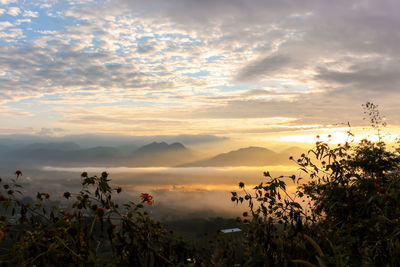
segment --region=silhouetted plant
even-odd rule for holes
[[[176,238],[159,223],[149,218],[148,213],[143,210],[143,204],[152,204],[152,196],[148,194],[143,194],[141,203],[129,202],[121,206],[112,199],[113,194],[122,192],[120,187],[111,188],[108,173],[104,172],[99,176],[89,176],[85,171],[82,175],[82,190],[77,193],[66,192],[62,195],[68,200],[72,202],[71,209],[65,210],[55,207],[47,208],[46,203],[51,197],[46,193],[37,193],[37,203],[31,204],[24,204],[16,195],[21,193],[16,179],[12,179],[10,184],[3,184],[0,196],[3,208],[7,215],[2,215],[0,219],[0,236],[2,243],[1,261],[3,265],[24,266],[55,266],[61,264],[65,266],[70,265],[91,266],[98,265],[133,266],[168,266],[187,262],[187,258],[193,258],[194,250],[181,239]],[[19,172],[17,178],[23,173]]]
[[[250,213],[245,213],[243,223],[245,256],[240,262],[253,266],[283,266],[295,264],[316,266],[393,266],[400,261],[400,182],[399,171],[400,155],[397,150],[389,151],[380,136],[385,125],[381,119],[376,105],[366,103],[366,114],[371,115],[371,122],[379,137],[377,143],[363,139],[358,145],[347,143],[333,147],[328,143],[320,141],[318,137],[314,148],[303,154],[296,161],[305,176],[309,176],[309,181],[294,176],[273,178],[268,172],[264,173],[266,181],[255,187],[250,194],[242,183],[238,184],[244,194],[232,193],[232,201],[245,202],[249,205]],[[288,179],[299,186],[294,194],[289,194],[286,189]]]

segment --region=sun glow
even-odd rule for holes
[[[147,185],[139,186],[126,186],[127,190],[132,191],[130,192],[147,190],[152,192],[161,190],[171,192],[201,192],[222,191],[229,192],[234,191],[238,191],[238,184],[229,184],[192,184],[170,185],[155,185],[151,186]],[[288,185],[286,189],[288,193],[292,193],[296,191],[297,185],[293,184],[294,185]],[[256,184],[246,184],[246,189],[252,189],[260,183]]]
[[[398,127],[391,127],[385,128],[380,130],[379,135],[376,129],[361,127],[356,127],[352,128],[328,128],[316,130],[315,129],[308,131],[295,135],[286,135],[277,137],[277,142],[290,142],[307,144],[314,143],[320,141],[329,143],[334,144],[342,144],[346,142],[353,142],[357,143],[362,140],[365,139],[376,142],[380,140],[384,141],[387,143],[392,143],[396,142],[399,138],[399,131]]]

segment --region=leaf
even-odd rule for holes
[[[299,169],[303,171],[306,173],[308,173],[308,170],[303,167]]]

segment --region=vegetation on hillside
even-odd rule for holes
[[[230,266],[237,264],[241,266],[395,266],[400,260],[400,149],[388,148],[381,138],[383,123],[375,104],[367,103],[364,108],[380,138],[375,142],[365,139],[356,144],[349,143],[333,146],[317,139],[314,148],[303,154],[298,159],[290,158],[300,166],[303,176],[272,177],[269,172],[264,172],[264,179],[256,188],[247,189],[246,184],[239,183],[240,192],[232,192],[231,200],[250,207],[237,221],[242,231],[240,235],[213,235],[207,243],[192,243],[178,237],[148,216],[144,206],[154,203],[150,194],[141,194],[141,202],[121,204],[114,201],[113,196],[121,192],[122,188],[112,188],[106,171],[99,176],[89,176],[86,172],[82,173],[82,190],[77,193],[64,192],[64,196],[70,203],[71,208],[66,210],[46,205],[51,197],[48,193],[37,193],[37,203],[32,204],[24,203],[19,190],[18,177],[23,174],[17,170],[16,177],[9,182],[1,181],[0,199],[2,206],[0,221],[0,260],[4,266],[51,266],[55,265],[74,266]],[[289,192],[288,188],[294,184],[297,188],[295,193]]]

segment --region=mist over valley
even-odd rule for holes
[[[268,170],[277,175],[289,175],[298,172],[297,167],[289,159],[289,155],[294,155],[302,149],[294,147],[286,149],[281,152],[276,152],[266,148],[250,146],[214,155],[194,149],[180,142],[153,141],[149,143],[129,140],[124,143],[106,142],[102,140],[97,143],[93,142],[88,145],[79,140],[53,140],[49,142],[26,138],[22,141],[13,139],[0,139],[0,170],[3,176],[12,177],[15,170],[22,170],[24,175],[18,179],[24,187],[25,194],[31,197],[35,196],[36,192],[50,192],[54,198],[63,201],[62,196],[66,189],[72,191],[80,189],[80,174],[85,170],[91,175],[99,175],[104,171],[109,172],[112,183],[123,188],[120,200],[137,201],[141,193],[146,192],[154,196],[155,204],[150,208],[154,216],[167,220],[177,216],[196,217],[236,217],[239,208],[230,201],[230,192],[238,189],[238,182],[244,182],[250,186],[258,184],[263,178],[263,172]],[[108,146],[101,146],[100,142],[106,143]],[[247,208],[243,206],[239,210]]]

